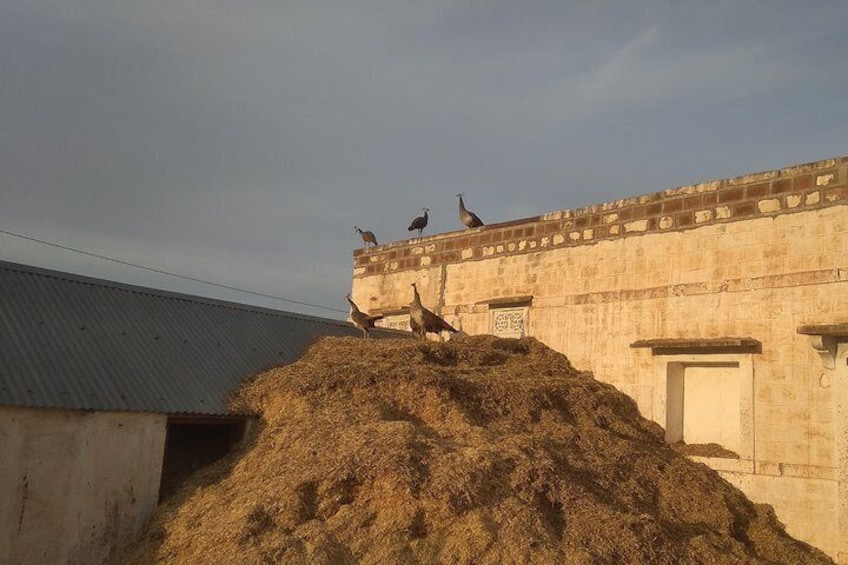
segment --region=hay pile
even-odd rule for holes
[[[237,393],[233,409],[257,411],[262,418],[244,447],[201,472],[160,508],[140,541],[121,559],[124,564],[175,563],[586,563],[831,563],[822,553],[786,535],[768,506],[755,505],[705,466],[690,461],[665,444],[662,428],[640,417],[633,401],[613,388],[576,372],[565,358],[532,339],[508,340],[482,336],[458,338],[446,343],[325,337],[296,363],[264,373]]]

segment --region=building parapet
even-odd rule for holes
[[[675,188],[635,197],[465,230],[402,241],[354,251],[354,278],[424,268],[453,263],[535,252],[543,249],[593,244],[601,241],[639,235],[686,230],[714,224],[769,217],[848,203],[848,156],[721,180]]]

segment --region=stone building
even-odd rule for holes
[[[573,363],[635,398],[643,414],[665,427],[669,442],[718,444],[731,453],[699,458],[756,501],[771,503],[791,534],[824,550],[841,563],[848,563],[848,276],[848,156],[723,180],[682,187],[584,208],[389,244],[354,252],[353,298],[372,312],[382,312],[389,327],[406,328],[411,282],[417,282],[424,304],[466,332],[535,337],[569,356]]]
[[[240,437],[251,416],[229,414],[224,398],[243,380],[269,367],[295,360],[310,341],[322,335],[360,335],[359,331],[343,322],[104,281],[0,261],[0,564],[98,564],[131,541],[164,496],[193,470],[222,456]]]

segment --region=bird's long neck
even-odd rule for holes
[[[466,212],[466,209],[464,205],[463,198],[460,194],[459,199],[459,207],[461,212]]]
[[[355,303],[353,302],[351,298],[347,297],[346,298],[350,305],[350,314],[352,315],[359,312],[359,310]]]
[[[413,286],[414,295],[413,298],[413,304],[418,305],[416,306],[421,306],[421,302],[419,292],[418,294],[417,287]]]

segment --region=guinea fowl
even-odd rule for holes
[[[354,226],[355,230],[359,233],[365,245],[366,250],[370,245],[379,245],[374,234],[372,231],[365,231],[361,230],[358,226]]]
[[[420,237],[423,229],[427,226],[428,220],[428,216],[429,208],[422,208],[424,214],[414,219],[408,228],[408,232],[409,231],[417,230]]]
[[[426,338],[426,333],[435,333],[441,338],[441,331],[447,331],[454,334],[459,332],[443,319],[423,306],[418,292],[416,283],[411,283],[414,293],[413,300],[410,306],[410,326],[415,334],[420,338]]]
[[[368,330],[375,327],[374,322],[383,317],[380,315],[372,316],[360,311],[356,304],[353,301],[349,293],[345,297],[350,305],[350,317],[354,325],[361,330],[362,330],[364,338],[368,338]]]
[[[471,228],[483,226],[484,224],[480,218],[475,213],[468,210],[466,208],[463,201],[463,193],[456,194],[459,198],[459,216],[460,220],[467,228]]]

